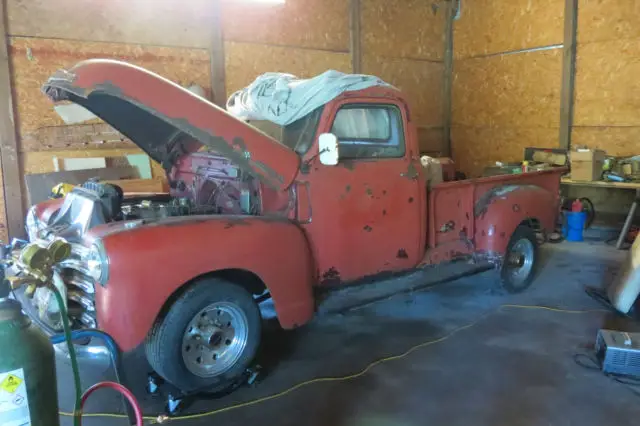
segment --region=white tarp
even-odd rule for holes
[[[346,74],[332,69],[311,79],[299,79],[291,74],[277,73],[266,73],[258,77],[255,81],[245,88],[232,94],[227,103],[227,110],[236,117],[246,120],[267,120],[283,126],[293,122],[299,119],[345,92],[359,90],[374,86],[390,86],[379,78],[368,75],[362,75]]]

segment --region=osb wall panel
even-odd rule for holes
[[[550,127],[559,126],[560,92],[561,84],[562,50],[551,50],[460,60],[454,62],[452,93],[452,122],[456,125],[482,127],[511,126]]]
[[[365,54],[362,61],[363,73],[376,75],[401,90],[407,98],[412,109],[413,114],[412,118],[419,127],[435,127],[442,126],[442,93],[443,67],[442,63],[401,59],[387,59]]]
[[[636,0],[611,0],[607,1],[599,0],[580,0],[578,9],[579,13],[578,20],[578,28],[577,37],[578,43],[584,43],[596,41],[604,41],[622,39],[636,38],[640,37],[640,25],[638,25],[638,18],[640,15],[640,1]]]
[[[585,146],[589,148],[605,150],[609,155],[618,156],[632,156],[640,153],[640,127],[574,127],[572,130],[572,146]]]
[[[10,54],[13,66],[13,79],[19,134],[24,138],[44,127],[65,125],[63,121],[54,111],[51,103],[40,91],[41,85],[52,73],[61,68],[69,68],[79,61],[97,57],[121,59],[149,69],[184,86],[196,84],[206,89],[210,86],[209,57],[207,50],[161,47],[108,43],[10,37]]]
[[[235,0],[224,0],[222,9],[223,29],[225,39],[234,41],[302,47],[348,52],[349,47],[349,0],[288,0],[283,4],[275,4],[239,1]]]
[[[228,95],[246,86],[262,73],[269,72],[286,72],[302,78],[312,77],[330,69],[346,72],[350,72],[351,68],[350,55],[346,53],[341,53],[316,50],[263,45],[250,43],[225,42],[226,76],[226,86]]]
[[[211,39],[211,32],[212,9],[210,0],[190,0],[186,1],[164,0],[120,0],[98,1],[68,0],[7,0],[8,29],[9,35],[23,35],[48,38],[63,38],[81,40],[102,41],[194,47],[208,47]]]
[[[474,0],[462,1],[461,17],[454,22],[454,57],[461,58],[563,43],[564,15],[564,0]]]
[[[361,6],[362,49],[366,53],[386,57],[442,60],[444,48],[444,27],[446,2],[442,1],[406,0],[363,0]]]
[[[614,40],[603,42],[581,44],[578,49],[577,56],[575,86],[574,126],[580,126],[602,125],[609,126],[629,126],[640,125],[640,49],[640,39],[633,40]]]
[[[439,156],[443,150],[443,128],[418,128],[418,140],[420,153],[428,154],[434,156]]]
[[[7,0],[8,28],[9,35],[144,44],[208,48],[212,35],[213,6],[211,0],[120,0],[98,1],[68,0]],[[223,0],[222,13],[225,38],[233,40],[347,51],[349,46],[348,0],[287,0],[285,4],[273,4],[231,0]]]
[[[456,163],[457,168],[465,173],[470,177],[476,177],[481,175],[485,167],[494,165],[496,161],[507,162],[522,162],[524,148],[529,147],[557,148],[558,128],[518,128],[514,127],[484,128],[452,127],[451,134],[453,157]]]

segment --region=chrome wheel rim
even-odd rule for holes
[[[513,284],[518,287],[525,284],[532,271],[534,260],[534,252],[535,252],[533,243],[528,238],[522,238],[513,245],[508,255],[507,261],[507,272],[512,283]]]
[[[226,302],[216,302],[199,311],[189,323],[184,332],[182,344],[182,355],[185,365],[190,372],[200,377],[212,377],[223,373],[230,369],[240,358],[247,344],[249,327],[247,317],[240,307],[234,303]]]

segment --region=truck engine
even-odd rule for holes
[[[94,328],[98,326],[96,318],[94,294],[95,276],[95,246],[87,247],[82,237],[92,228],[116,222],[126,222],[133,227],[170,217],[221,214],[260,214],[259,190],[254,185],[255,181],[232,170],[227,166],[222,169],[201,168],[195,173],[177,171],[171,178],[171,192],[167,194],[133,194],[125,196],[121,188],[114,184],[89,181],[76,187],[66,195],[59,209],[46,219],[37,216],[35,205],[29,211],[25,222],[30,242],[41,241],[45,244],[57,238],[62,238],[71,244],[72,249],[71,256],[58,264],[53,279],[55,286],[67,300],[68,312],[73,328]],[[62,328],[59,312],[51,292],[46,288],[38,288],[34,294],[24,294],[24,289],[18,290],[18,296],[31,317],[38,320],[39,326],[51,333],[60,332]],[[208,164],[212,162],[211,155],[200,159],[207,158]]]

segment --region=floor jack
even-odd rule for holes
[[[203,388],[188,392],[184,392],[171,384],[167,382],[154,372],[149,373],[146,389],[149,394],[154,397],[166,397],[165,412],[168,417],[174,417],[179,415],[183,412],[197,400],[211,400],[220,398],[233,392],[237,389],[243,386],[253,386],[257,384],[262,375],[262,368],[258,365],[253,365],[246,370],[235,382],[223,389],[214,390]]]

